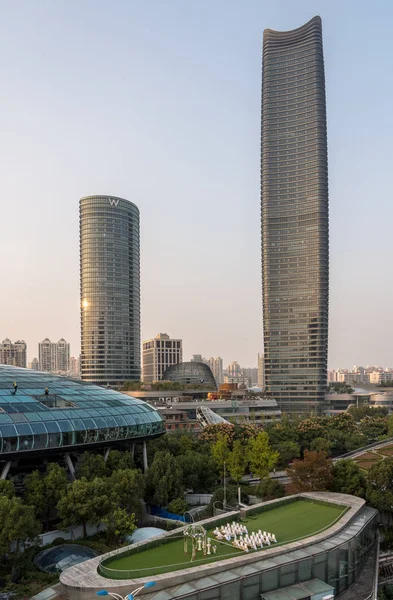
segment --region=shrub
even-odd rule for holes
[[[187,508],[187,503],[181,498],[177,498],[173,500],[168,504],[168,511],[175,514],[179,515],[183,515],[186,512]]]
[[[66,543],[66,541],[65,539],[61,537],[58,537],[54,539],[51,544],[53,546],[59,546]]]

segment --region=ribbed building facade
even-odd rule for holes
[[[80,282],[81,304],[81,378],[91,383],[116,387],[121,386],[126,380],[140,380],[141,372],[140,348],[140,232],[139,211],[135,204],[122,198],[96,195],[80,199]]]
[[[303,26],[288,32],[264,30],[263,43],[261,165],[261,203],[262,261],[265,375],[266,391],[276,399],[281,409],[292,412],[322,411],[326,389],[328,338],[328,179],[325,85],[321,18],[315,17]]]

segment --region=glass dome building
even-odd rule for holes
[[[157,410],[145,402],[117,392],[80,381],[47,373],[4,365],[0,365],[0,460],[8,461],[37,454],[45,454],[56,452],[66,453],[76,449],[81,451],[101,446],[111,447],[126,441],[142,441],[165,433],[164,421]]]
[[[53,547],[42,551],[35,557],[34,562],[38,569],[47,573],[59,573],[70,567],[95,557],[97,554],[95,551],[88,547],[75,544],[64,544],[59,546]]]
[[[173,365],[167,368],[163,374],[162,380],[177,382],[182,384],[204,386],[208,389],[216,390],[217,388],[213,373],[208,365],[204,363],[195,362],[189,361],[191,362],[184,362]]]

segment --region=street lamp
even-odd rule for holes
[[[142,586],[136,589],[129,594],[123,597],[120,594],[109,592],[106,590],[101,590],[97,592],[96,591],[96,595],[101,596],[106,596],[108,595],[112,597],[116,600],[134,600],[135,597],[142,589],[147,588],[153,587],[156,583],[155,581],[150,581],[148,582],[147,582]]]

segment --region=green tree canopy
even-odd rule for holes
[[[367,500],[376,508],[381,512],[393,513],[393,457],[389,457],[384,460],[378,462],[370,469],[368,474],[367,495]]]
[[[107,459],[106,464],[107,472],[112,473],[117,470],[131,469],[135,469],[135,464],[131,452],[127,451],[111,450]]]
[[[221,475],[221,477],[224,472],[224,464],[228,459],[230,451],[228,439],[226,435],[222,433],[218,433],[215,441],[211,447],[211,452],[214,459]]]
[[[103,479],[97,478],[92,481],[88,481],[85,477],[68,484],[66,493],[58,503],[58,507],[59,515],[64,526],[77,525],[82,524],[85,538],[87,534],[86,527],[87,523],[98,525],[102,520],[113,508],[113,504],[110,494],[110,490],[109,479]]]
[[[65,469],[61,467],[56,463],[49,463],[44,474],[36,470],[25,477],[25,499],[27,504],[34,506],[37,517],[41,520],[45,521],[48,529],[51,514],[55,508],[60,499],[66,493],[67,479],[67,473]]]
[[[182,471],[175,457],[166,451],[158,451],[155,455],[154,459],[146,475],[146,499],[149,503],[164,507],[168,505],[171,500],[179,497],[183,494],[182,477]]]
[[[77,464],[76,469],[76,475],[78,479],[85,478],[90,481],[97,477],[101,478],[106,476],[108,473],[108,469],[103,456],[98,454],[95,454],[91,452],[84,452],[80,458]]]
[[[15,496],[15,488],[13,482],[9,480],[0,480],[0,496],[5,496],[10,499]]]
[[[0,496],[0,555],[3,556],[12,552],[12,547],[14,543],[16,552],[18,554],[21,543],[35,540],[41,531],[41,525],[38,521],[35,516],[33,507],[25,505],[20,498]]]
[[[108,544],[114,544],[123,541],[126,535],[131,534],[136,529],[135,516],[134,514],[129,515],[125,509],[118,507],[110,511],[107,515],[103,517],[102,522],[106,527],[106,532]]]
[[[285,489],[283,485],[278,481],[269,477],[265,477],[267,478],[263,478],[255,490],[255,495],[265,501],[274,500],[272,499],[280,498],[285,496]]]
[[[343,459],[338,461],[333,465],[332,472],[333,479],[332,480],[332,490],[336,492],[349,494],[363,498],[366,496],[366,478],[364,474],[357,463],[350,459]]]
[[[381,436],[387,435],[388,431],[388,418],[383,416],[381,417],[367,416],[362,418],[359,424],[360,430],[367,438],[371,442],[377,440]]]
[[[237,483],[239,483],[245,473],[246,468],[248,463],[247,458],[247,454],[244,448],[239,440],[236,440],[233,444],[233,449],[229,453],[227,459],[227,463],[229,472],[232,479]]]
[[[331,449],[333,444],[329,439],[322,437],[318,437],[313,440],[312,440],[310,448],[313,451],[321,452],[321,451],[325,452],[328,457],[331,453]]]
[[[128,514],[134,514],[138,516],[142,513],[142,507],[141,500],[143,499],[145,488],[145,477],[140,470],[134,469],[115,470],[108,481],[108,487],[111,500],[114,506],[118,506],[126,510]]]
[[[249,440],[247,450],[248,460],[252,474],[262,479],[268,475],[275,467],[279,458],[279,454],[270,447],[268,434],[266,432],[262,432],[257,435],[257,437]]]
[[[300,450],[300,445],[296,442],[289,439],[286,441],[281,441],[277,443],[273,446],[275,450],[279,453],[279,457],[278,466],[286,467],[294,458],[299,458],[301,449]]]
[[[182,482],[185,489],[190,489],[197,493],[209,493],[216,482],[218,476],[215,459],[209,454],[204,454],[193,451],[187,451],[186,453],[178,456],[177,461],[182,471]]]

